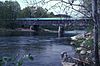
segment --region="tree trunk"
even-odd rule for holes
[[[94,47],[95,59],[95,66],[99,66],[99,59],[98,46],[98,19],[97,6],[97,0],[92,0],[92,8],[93,12],[92,13],[94,25]]]

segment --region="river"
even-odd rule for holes
[[[59,39],[58,40],[57,36],[50,35],[46,36],[39,36],[41,35],[37,36],[39,35],[35,36],[27,36],[29,35],[25,36],[26,35],[22,36],[21,35],[19,36],[13,36],[15,35],[11,36],[12,35],[8,36],[8,35],[6,36],[1,36],[0,39],[0,57],[5,57],[3,56],[11,57],[15,57],[17,56],[19,58],[23,57],[25,55],[30,54],[35,58],[33,59],[35,60],[31,61],[27,59],[24,59],[23,66],[62,66],[61,63],[61,61],[60,56],[61,52],[65,51],[68,52],[68,55],[73,56],[75,56],[75,51],[73,47],[68,44],[70,43],[65,40]],[[10,64],[9,66],[11,66]]]

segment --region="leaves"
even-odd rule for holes
[[[6,1],[3,3],[4,2],[0,2],[0,10],[1,8],[0,13],[0,17],[1,15],[0,19],[13,19],[17,17],[17,15],[21,8],[20,7],[19,3],[16,1]]]
[[[28,57],[32,62],[34,59],[32,55],[30,53]]]
[[[15,28],[15,24],[14,21],[4,21],[7,19],[16,19],[17,15],[20,11],[21,9],[19,3],[16,1],[9,1],[1,2],[0,0],[0,28]],[[12,27],[12,25],[13,25],[13,26]]]
[[[29,17],[34,18],[42,18],[45,17],[43,18],[49,17],[53,17],[54,16],[53,12],[50,12],[49,14],[48,10],[41,7],[36,7],[32,6],[28,7],[30,6],[27,7],[20,11],[19,15],[18,16],[18,17],[25,18],[31,18]]]
[[[17,62],[17,66],[22,66],[23,62],[23,60],[21,60]]]
[[[32,61],[34,60],[33,56],[29,53],[29,54],[24,56],[19,59],[17,58],[19,57],[9,57],[5,56],[1,58],[0,59],[0,66],[4,66],[2,65],[7,64],[10,62],[15,66],[22,66],[24,62],[25,59],[29,60],[28,59]]]

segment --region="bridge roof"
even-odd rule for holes
[[[65,20],[67,18],[17,18],[17,20]]]
[[[37,20],[41,20],[39,21],[44,20],[83,20],[87,19],[86,20],[91,18],[18,18],[15,20],[35,20],[33,21]]]

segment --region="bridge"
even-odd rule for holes
[[[64,24],[62,25],[69,24],[87,24],[92,21],[91,20],[90,18],[81,18],[77,19],[73,18],[17,18],[16,21],[17,24],[24,25],[51,25],[56,24],[57,25]]]
[[[38,31],[39,29],[38,30],[39,25],[58,25],[59,26],[58,31],[58,36],[60,37],[64,35],[64,25],[87,25],[93,20],[89,18],[77,18],[79,19],[71,18],[17,18],[16,20],[16,24],[23,25],[29,25],[31,30],[31,26],[33,26],[36,28],[33,30]]]
[[[58,25],[59,26],[58,29],[58,36],[60,37],[64,35],[64,29],[65,25],[79,25],[83,26],[88,25],[91,21],[92,23],[92,19],[90,18],[77,18],[79,19],[71,18],[16,18],[16,20],[6,20],[9,21],[15,21],[17,25],[26,25],[30,26],[30,30],[31,29],[33,25],[35,29],[33,29],[37,32],[39,29],[39,25]]]

